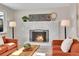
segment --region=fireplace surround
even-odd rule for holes
[[[34,30],[30,30],[29,33],[30,42],[41,42],[41,43],[45,42],[49,42],[49,31],[48,30],[36,29]]]

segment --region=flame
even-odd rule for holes
[[[36,37],[36,41],[40,42],[44,40],[43,36],[41,35],[40,35]]]

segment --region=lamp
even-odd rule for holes
[[[68,20],[62,20],[61,22],[61,26],[64,27],[65,35],[65,40],[66,38],[66,27],[69,27],[70,25],[70,21]]]
[[[14,40],[14,27],[16,27],[16,22],[15,21],[11,21],[10,20],[9,25],[12,29],[12,37]]]

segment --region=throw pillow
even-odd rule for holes
[[[61,45],[61,50],[65,53],[67,53],[70,49],[73,42],[73,39],[68,38],[64,40]]]
[[[3,45],[4,43],[3,39],[1,37],[0,39],[0,45]]]
[[[2,36],[2,38],[5,44],[7,41],[5,36],[4,36]]]

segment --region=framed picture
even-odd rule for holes
[[[51,21],[51,19],[50,14],[30,14],[29,17],[29,21]]]

